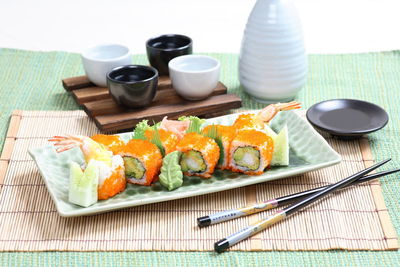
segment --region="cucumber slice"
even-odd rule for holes
[[[271,166],[288,166],[289,164],[289,142],[287,126],[286,124],[281,130],[274,140],[274,150],[271,163]]]
[[[88,164],[84,172],[83,172],[78,164],[74,162],[71,162],[70,167],[70,175],[69,198],[69,202],[85,207],[87,207],[97,202],[98,198],[98,191],[99,169],[97,164],[95,160],[91,160]]]
[[[276,134],[274,130],[272,130],[268,124],[264,124],[264,132],[273,139],[274,142],[275,140],[276,139],[278,135]]]

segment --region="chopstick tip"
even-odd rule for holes
[[[211,224],[211,220],[209,216],[203,216],[205,217],[201,217],[197,218],[197,221],[198,227],[201,227],[199,228],[209,226]]]
[[[226,251],[229,247],[229,243],[227,239],[225,238],[220,240],[214,244],[214,249],[217,253],[221,253]]]

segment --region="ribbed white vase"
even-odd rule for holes
[[[287,101],[293,99],[306,82],[307,70],[307,61],[300,21],[296,9],[290,0],[258,0],[255,5],[249,17],[244,33],[239,61],[239,78],[244,90],[259,102],[270,102]]]

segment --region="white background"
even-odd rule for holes
[[[238,53],[244,27],[255,0],[103,0],[0,0],[0,47],[40,50],[61,50],[79,52],[85,48],[100,43],[121,43],[129,46],[133,53],[145,53],[145,41],[153,36],[165,33],[179,33],[188,35],[194,39],[194,52],[229,52]],[[375,51],[400,49],[400,0],[294,0],[302,21],[307,53],[342,53]]]

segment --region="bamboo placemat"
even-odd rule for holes
[[[266,212],[202,229],[196,227],[196,217],[235,207],[332,183],[372,164],[373,160],[367,139],[343,142],[326,136],[330,145],[343,156],[343,162],[338,165],[295,177],[208,195],[136,207],[89,217],[63,218],[58,215],[37,169],[34,163],[27,153],[28,148],[46,145],[49,137],[62,133],[92,135],[98,131],[94,124],[83,111],[15,111],[12,116],[0,162],[0,251],[45,251],[49,250],[70,251],[147,251],[151,250],[188,251],[210,251],[214,242],[273,212]],[[232,250],[252,251],[257,250],[322,250],[337,249],[360,250],[398,250],[397,236],[389,217],[382,195],[379,181],[374,181],[367,184],[354,186],[323,200],[259,234],[233,247]]]

